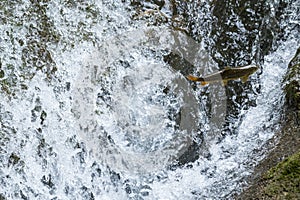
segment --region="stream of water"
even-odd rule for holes
[[[236,103],[240,110],[233,120],[229,120],[226,87],[221,85],[197,86],[186,79],[183,72],[175,68],[165,61],[165,57],[171,53],[179,56],[195,67],[190,72],[195,74],[199,70],[207,73],[218,70],[217,61],[212,59],[212,54],[205,41],[205,36],[201,39],[188,36],[184,31],[176,29],[167,22],[156,24],[151,20],[153,16],[165,20],[172,14],[168,8],[172,1],[166,1],[161,11],[157,11],[152,1],[145,1],[144,6],[150,9],[138,18],[134,19],[136,9],[125,1],[91,1],[87,3],[72,1],[32,1],[20,0],[0,4],[1,18],[0,33],[0,79],[1,83],[0,108],[0,199],[223,199],[240,192],[247,183],[247,177],[266,153],[263,147],[280,129],[279,122],[283,101],[282,80],[290,61],[300,44],[299,29],[286,27],[299,27],[299,1],[290,1],[280,26],[285,28],[283,39],[278,39],[273,51],[263,57],[261,64],[261,74],[255,73],[247,83],[248,90],[232,95],[229,100]],[[209,1],[199,1],[203,6],[195,20],[211,19]],[[243,97],[247,101],[254,101],[255,105],[245,106],[234,100]],[[205,29],[212,28],[206,24]],[[237,19],[237,25],[242,26]],[[210,30],[199,31],[205,33]]]

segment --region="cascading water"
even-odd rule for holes
[[[212,85],[204,88],[196,87],[185,79],[184,66],[179,70],[165,62],[166,55],[175,54],[206,73],[216,70],[216,63],[202,41],[196,41],[190,37],[181,29],[170,26],[170,11],[166,8],[173,3],[165,1],[160,12],[156,11],[154,4],[144,2],[144,6],[153,9],[138,16],[163,18],[167,23],[162,22],[157,25],[152,21],[146,24],[144,19],[132,20],[133,8],[124,2],[94,1],[86,3],[71,1],[44,1],[40,2],[23,0],[18,3],[0,2],[1,19],[0,64],[1,101],[0,106],[0,186],[0,199],[206,199],[216,199],[229,197],[242,189],[249,174],[266,153],[261,149],[268,139],[272,138],[278,129],[278,123],[282,101],[281,81],[289,61],[300,44],[297,29],[286,29],[286,38],[278,43],[276,50],[264,57],[262,74],[254,77],[248,85],[252,90],[244,101],[255,101],[257,105],[245,107],[236,102],[240,109],[236,119],[231,121],[226,118],[227,107],[226,91],[222,85]],[[299,8],[299,2],[291,2],[282,26],[286,28],[289,23],[299,27],[297,15]],[[201,2],[204,6],[195,21],[206,18],[211,19],[209,2]],[[243,94],[235,94],[230,98],[234,102]],[[210,26],[206,25],[203,33],[208,33]],[[208,117],[207,105],[212,108]],[[187,73],[196,72],[193,68]],[[225,122],[230,124],[224,129]],[[233,135],[230,127],[236,131]],[[191,160],[191,154],[197,154]],[[224,137],[219,139],[222,131]]]

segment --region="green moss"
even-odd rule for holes
[[[284,89],[286,96],[286,100],[289,106],[296,108],[298,110],[300,110],[300,85],[299,81],[294,80],[287,84]]]
[[[296,54],[295,55],[289,64],[289,67],[293,66],[300,63],[300,46],[297,50]]]
[[[300,75],[300,62],[294,65],[289,67],[287,75],[285,77],[284,81],[287,82],[295,78]]]
[[[300,48],[299,48],[293,59],[291,61],[286,75],[284,79],[285,86],[284,89],[286,96],[286,101],[288,106],[298,112],[300,111]]]
[[[264,179],[268,180],[268,182],[264,189],[264,194],[269,197],[276,199],[296,199],[300,197],[300,152],[298,152],[278,164],[274,167],[269,170],[264,177]]]

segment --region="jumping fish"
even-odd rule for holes
[[[254,65],[247,65],[249,66],[230,68],[232,67],[226,67],[226,68],[222,70],[206,76],[202,77],[197,77],[190,75],[187,76],[188,79],[192,81],[200,82],[200,84],[204,86],[204,85],[215,82],[222,82],[223,85],[226,85],[229,80],[235,80],[240,79],[244,84],[248,79],[248,77],[256,71],[258,70],[258,66]]]

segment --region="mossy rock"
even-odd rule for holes
[[[294,80],[285,86],[286,100],[287,104],[291,107],[297,110],[298,112],[300,109],[300,82],[296,80]],[[300,68],[300,65],[299,66]]]
[[[289,64],[289,67],[291,67],[295,65],[300,63],[300,46],[297,50],[297,51],[295,55]]]
[[[291,61],[286,75],[284,79],[284,83],[285,85],[284,89],[286,96],[286,101],[288,106],[292,109],[296,109],[297,113],[298,113],[298,117],[300,117],[299,113],[300,109],[300,48],[298,48],[298,49],[295,56],[294,57]]]
[[[237,199],[271,199],[269,200],[278,199],[300,199],[300,126],[299,122],[300,116],[300,47],[299,47],[293,59],[290,61],[286,75],[283,81],[284,89],[286,97],[286,109],[283,115],[281,131],[277,132],[277,139],[279,140],[273,150],[271,150],[267,156],[256,168],[253,174],[249,179],[250,185],[240,194],[235,197]],[[285,157],[286,159],[282,161]]]
[[[264,194],[268,197],[276,199],[300,199],[300,152],[298,152],[278,164],[267,172],[264,177],[267,181],[269,183],[265,186],[264,190]]]

